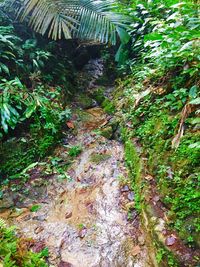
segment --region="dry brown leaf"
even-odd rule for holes
[[[134,247],[132,251],[132,255],[134,256],[138,255],[141,251],[140,245],[139,247],[138,245]]]
[[[68,121],[66,124],[67,124],[68,128],[74,129],[75,128],[73,122],[72,121]]]

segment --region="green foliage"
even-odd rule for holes
[[[1,175],[13,175],[19,173],[34,161],[37,161],[49,153],[58,141],[61,136],[61,130],[66,121],[70,118],[72,112],[68,109],[63,109],[60,103],[62,89],[60,87],[52,88],[40,86],[31,92],[25,87],[21,85],[18,79],[13,80],[9,82],[5,80],[1,85],[3,91],[1,95],[2,99],[0,108],[1,112],[2,136],[9,132],[9,128],[18,130],[20,125],[28,125],[29,136],[28,138],[27,133],[21,131],[20,134],[23,138],[16,140],[10,140],[2,144],[2,148],[0,154],[2,158]],[[13,150],[13,146],[16,148]]]
[[[41,205],[37,204],[35,205],[33,205],[30,209],[31,212],[37,212],[41,207]]]
[[[61,90],[59,87],[50,89],[53,90],[49,93],[43,86],[39,86],[31,92],[25,87],[21,83],[17,78],[14,80],[8,81],[2,78],[2,83],[0,84],[1,96],[1,102],[0,106],[1,114],[1,122],[2,128],[6,134],[10,126],[13,130],[19,122],[21,123],[29,119],[34,116],[35,121],[34,128],[36,124],[40,129],[44,129],[54,134],[58,132],[61,123],[70,118],[71,113],[69,109],[63,110],[58,102],[58,95]],[[54,90],[55,94],[52,94]]]
[[[11,267],[9,266],[18,267],[31,267],[35,266],[46,267],[47,265],[44,258],[48,256],[48,251],[49,250],[45,249],[39,253],[33,253],[30,249],[31,240],[26,239],[22,238],[17,238],[15,232],[15,228],[13,227],[7,227],[4,222],[0,219],[0,247],[1,263],[6,267]]]
[[[135,194],[135,200],[134,198],[135,203],[135,207],[139,212],[141,209],[142,196],[141,191],[141,178],[142,172],[141,167],[142,169],[141,162],[138,152],[137,153],[135,145],[133,142],[127,132],[126,130],[123,135],[123,139],[125,143],[125,157],[126,163],[130,171],[131,185],[133,190]]]
[[[198,9],[192,1],[176,4],[179,1],[163,1],[163,3],[156,1],[137,1],[130,4],[129,9],[124,10],[122,4],[120,7],[122,12],[126,14],[129,13],[133,22],[130,28],[130,32],[132,36],[132,40],[131,51],[129,46],[125,46],[122,53],[126,53],[126,50],[131,52],[126,60],[121,67],[123,69],[127,66],[138,80],[152,79],[153,80],[163,76],[167,72],[176,69],[177,78],[176,85],[179,81],[180,84],[186,82],[188,78],[191,79],[191,85],[196,83],[199,78],[199,70],[200,66],[199,61],[199,36],[200,23],[198,15]]]
[[[132,43],[126,44],[121,52],[129,54],[119,68],[122,72],[128,69],[130,74],[124,81],[119,81],[119,89],[123,91],[124,103],[123,115],[125,120],[131,128],[130,135],[138,138],[143,147],[143,151],[148,159],[147,164],[147,169],[155,178],[158,191],[164,204],[168,209],[169,226],[176,229],[183,240],[191,246],[199,245],[199,227],[200,223],[198,219],[200,213],[199,204],[199,160],[200,156],[199,143],[199,117],[200,71],[199,57],[200,23],[198,13],[198,8],[193,1],[187,1],[183,3],[176,1],[138,1],[130,1],[129,9],[124,9],[123,5],[119,5],[122,13],[129,14],[133,18],[130,30],[132,38]],[[137,177],[137,158],[129,140],[125,133],[126,149],[126,159],[132,174]],[[177,149],[172,149],[172,142],[180,129],[181,121],[183,125],[183,136]],[[139,93],[141,98],[135,106],[135,101]],[[161,252],[158,256],[160,261],[163,255]],[[184,118],[184,109],[188,112]],[[141,196],[143,191],[139,190]]]
[[[104,108],[105,112],[111,115],[114,114],[115,110],[115,106],[113,105],[112,101],[107,98],[103,101],[102,106]]]
[[[29,175],[22,172],[34,162],[40,161],[40,159],[49,154],[61,138],[62,131],[63,127],[70,118],[71,112],[64,104],[64,99],[67,91],[71,89],[69,77],[72,72],[72,67],[65,52],[59,56],[57,44],[36,38],[30,31],[26,32],[27,29],[25,25],[22,26],[22,32],[15,28],[12,20],[7,18],[1,10],[0,15],[1,26],[0,27],[0,62],[7,67],[0,68],[0,139],[5,141],[1,144],[0,156],[1,158],[1,168],[0,173],[2,178],[20,178],[27,179]],[[56,60],[60,61],[55,65]],[[11,138],[14,136],[18,138]]]
[[[80,146],[75,146],[77,145],[70,147],[69,151],[68,152],[69,156],[73,157],[77,157],[82,151],[82,147]]]
[[[167,262],[168,266],[173,267],[177,267],[179,266],[172,253],[171,253],[167,250],[163,248],[159,248],[156,254],[156,259],[159,264],[163,262]]]
[[[197,143],[199,139],[199,134],[190,132],[194,127],[194,125],[187,123],[187,130],[177,150],[173,150],[171,146],[171,141],[177,130],[177,126],[179,122],[179,115],[178,111],[184,106],[189,95],[189,91],[185,89],[178,94],[177,90],[171,93],[160,96],[156,95],[156,100],[152,94],[143,98],[138,107],[129,112],[128,119],[132,120],[134,127],[133,134],[140,138],[145,152],[148,157],[148,166],[150,171],[156,178],[158,189],[162,197],[162,200],[169,209],[170,225],[176,228],[184,240],[191,236],[194,238],[199,230],[199,220],[197,218],[200,211],[199,195],[198,191],[199,183],[199,169],[198,167],[200,155],[200,151],[198,145],[191,145]],[[180,98],[180,103],[178,107],[176,106]],[[192,242],[196,243],[196,237]],[[193,112],[190,116],[194,116]]]
[[[14,9],[21,19],[22,21],[26,19],[35,31],[43,35],[48,34],[48,36],[55,40],[63,38],[67,39],[76,38],[91,40],[92,39],[102,43],[108,43],[116,44],[118,35],[122,42],[127,42],[129,36],[125,30],[126,24],[129,20],[123,15],[118,13],[116,7],[115,2],[108,0],[104,1],[90,0],[66,1],[58,0],[54,1],[48,0],[37,0],[20,1],[6,0],[4,5],[6,10]]]

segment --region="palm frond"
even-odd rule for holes
[[[104,43],[110,42],[115,45],[117,32],[125,27],[127,21],[124,16],[114,13],[115,3],[113,0],[21,0],[17,13],[21,21],[28,17],[30,26],[37,32],[43,35],[47,33],[49,34],[47,35],[55,40],[65,37],[66,39],[75,38],[95,40]],[[12,5],[17,3],[20,0],[6,0],[12,2]]]

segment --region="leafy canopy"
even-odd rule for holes
[[[115,12],[116,6],[115,2],[112,0],[42,0],[22,0],[19,5],[19,0],[7,0],[3,3],[7,8],[11,7],[16,10],[19,18],[23,21],[27,18],[30,26],[37,32],[44,35],[48,32],[48,36],[55,40],[63,38],[68,39],[75,38],[99,41],[98,42],[116,44],[117,34],[118,34],[120,38],[126,40],[128,35],[125,30],[126,24],[129,20],[125,16]]]

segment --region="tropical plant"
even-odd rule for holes
[[[49,249],[45,248],[39,253],[35,253],[31,251],[30,246],[33,245],[33,241],[29,239],[23,238],[18,238],[16,234],[15,227],[8,227],[5,222],[1,219],[0,220],[0,249],[1,261],[1,265],[5,267],[26,266],[36,266],[47,267],[45,260],[48,255],[48,250]]]
[[[116,44],[117,32],[121,40],[127,39],[128,35],[124,29],[128,20],[125,16],[116,12],[116,5],[114,0],[61,0],[25,0],[20,2],[17,0],[12,1],[10,0],[6,0],[4,4],[6,8],[10,7],[15,8],[21,21],[28,19],[29,23],[35,31],[43,35],[47,33],[49,37],[51,37],[55,40],[63,38],[68,39],[74,38],[94,40],[104,43],[109,43]]]
[[[15,35],[14,33],[14,29],[11,25],[7,25],[5,26],[1,26],[0,29],[0,74],[3,73],[9,75],[10,73],[9,67],[8,64],[12,65],[10,64],[14,63],[15,65],[16,56],[18,53],[18,48],[17,44],[20,42],[20,38]]]

